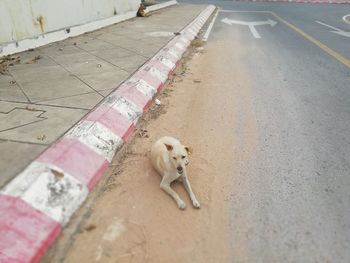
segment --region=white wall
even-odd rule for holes
[[[0,0],[0,45],[19,41],[24,39],[35,38],[42,34],[89,23],[95,21],[104,19],[132,12],[136,12],[139,6],[140,0]]]

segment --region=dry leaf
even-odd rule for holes
[[[64,177],[64,173],[58,171],[54,169],[51,169],[52,174],[57,177],[62,178]]]

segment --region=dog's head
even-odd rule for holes
[[[185,168],[185,166],[187,166],[189,162],[189,158],[188,157],[192,152],[193,151],[191,147],[182,145],[176,145],[174,146],[169,144],[165,144],[166,147],[169,153],[170,161],[179,174],[182,174]]]

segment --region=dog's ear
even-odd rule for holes
[[[173,146],[169,144],[164,144],[166,147],[168,151],[169,151],[173,150]]]
[[[193,148],[190,146],[185,146],[185,149],[189,155],[193,153]]]

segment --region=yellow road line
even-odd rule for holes
[[[278,20],[286,25],[290,28],[298,33],[311,42],[324,51],[343,64],[349,68],[350,68],[350,60],[344,57],[335,51],[319,41],[306,33],[302,30],[291,24],[273,12],[271,11],[254,11],[246,10],[248,11],[234,10],[227,10],[219,9],[219,13],[220,12],[226,13],[225,12],[231,13],[229,12],[236,13],[268,13],[275,17]]]
[[[306,33],[300,29],[293,25],[288,22],[273,12],[271,11],[267,11],[271,14],[277,19],[281,22],[288,26],[290,28],[295,31],[314,44],[327,53],[346,66],[350,68],[350,60],[344,57],[335,51],[319,41]]]

